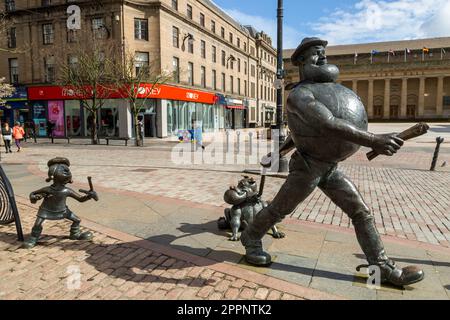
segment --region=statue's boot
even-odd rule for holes
[[[270,254],[269,254],[263,250],[262,242],[261,240],[266,233],[270,230],[272,226],[281,221],[281,219],[277,216],[271,213],[268,208],[264,208],[261,212],[257,214],[253,221],[241,234],[240,238],[241,242],[245,247],[246,251],[245,258],[248,263],[253,265],[260,266],[267,266],[272,262]]]
[[[70,236],[68,237],[72,240],[91,240],[93,239],[93,235],[92,232],[89,231],[85,232],[81,232],[81,230],[79,226],[75,227],[71,227],[70,232]]]
[[[32,229],[31,235],[29,239],[23,243],[21,247],[26,249],[30,249],[36,246],[37,243],[42,231],[42,226],[36,227],[38,226],[34,226]]]
[[[385,252],[383,243],[373,221],[373,217],[369,216],[364,218],[360,221],[353,221],[357,238],[360,245],[367,258],[368,265],[361,265],[357,267],[357,272],[362,267],[376,266],[380,268],[381,283],[388,283],[397,286],[403,286],[412,284],[420,281],[424,279],[424,272],[416,266],[409,266],[402,268],[397,267],[394,261],[388,258]]]

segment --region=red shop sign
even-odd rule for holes
[[[213,94],[196,90],[192,90],[164,85],[159,85],[154,88],[151,84],[140,85],[138,92],[138,98],[152,98],[174,100],[186,101],[210,104],[214,104],[216,100],[216,96]],[[28,100],[72,100],[87,99],[90,97],[85,93],[89,92],[88,88],[85,90],[78,90],[74,88],[58,86],[41,86],[37,87],[28,87]],[[123,98],[125,94],[121,94],[116,90],[111,90],[107,96],[107,98],[114,99]],[[106,89],[98,89],[101,90],[108,90]]]

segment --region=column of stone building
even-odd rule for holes
[[[369,119],[373,118],[374,111],[373,108],[374,90],[374,81],[373,79],[369,79],[368,82],[368,107],[367,105],[368,111],[368,115]]]
[[[423,117],[424,113],[425,97],[425,77],[420,77],[419,89],[418,106],[418,115],[419,117]]]
[[[402,78],[401,98],[401,108],[400,112],[401,118],[406,118],[407,116],[407,95],[408,89],[407,85],[408,81],[408,78]]]
[[[389,119],[390,115],[390,85],[391,79],[385,79],[385,83],[384,96],[383,119]]]
[[[437,89],[436,106],[436,116],[440,117],[443,113],[443,86],[444,78],[443,76],[439,76],[438,79]]]
[[[354,91],[357,95],[357,88],[358,80],[352,80],[352,87],[353,93]]]

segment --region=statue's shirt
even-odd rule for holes
[[[52,187],[49,187],[50,193],[46,195],[38,211],[38,216],[50,220],[54,219],[55,220],[65,218],[70,212],[66,204],[66,200],[72,191],[68,188],[64,188],[60,190],[53,189]]]
[[[337,137],[324,134],[321,128],[321,123],[316,118],[308,117],[314,110],[311,106],[302,99],[298,99],[304,94],[313,95],[315,100],[323,104],[331,112],[334,117],[347,121],[352,125],[361,130],[367,131],[368,127],[368,123],[367,114],[363,104],[358,96],[351,90],[339,84],[333,83],[322,83],[302,82],[291,91],[287,108],[288,122],[292,137],[298,150],[302,153],[306,154],[315,159],[330,162],[338,162],[344,160],[357,152],[360,146]]]

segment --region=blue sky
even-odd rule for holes
[[[309,1],[303,0],[284,0],[285,17],[284,28],[284,48],[295,48],[304,36],[319,36],[327,40],[333,45],[372,42],[402,40],[450,36],[450,0],[318,0]],[[276,14],[277,0],[213,0],[218,5],[242,24],[250,24],[272,36],[275,44],[276,34]]]

